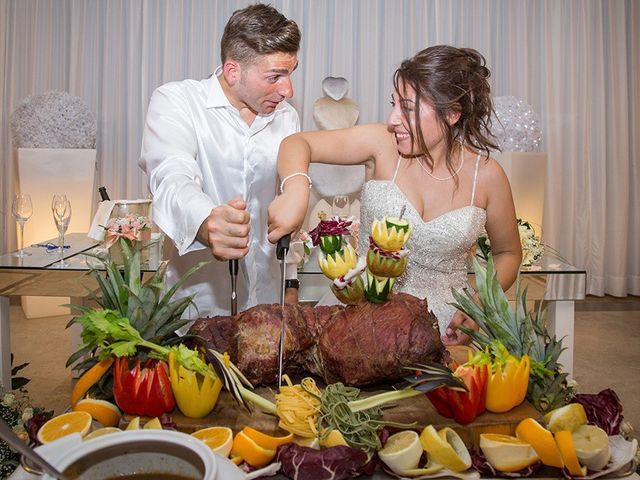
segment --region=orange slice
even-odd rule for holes
[[[72,411],[80,411],[89,413],[91,417],[105,427],[115,427],[119,424],[121,413],[117,406],[110,402],[103,400],[86,398],[77,402]]]
[[[587,468],[580,465],[574,444],[571,431],[567,430],[563,430],[555,433],[555,439],[558,447],[566,468],[567,468],[572,476],[585,476],[587,472]]]
[[[214,426],[202,429],[192,433],[191,435],[201,440],[214,452],[224,457],[228,457],[231,451],[233,440],[233,433],[231,429],[227,427]]]
[[[524,418],[516,428],[516,437],[530,444],[535,450],[543,464],[558,468],[563,468],[564,464],[563,460],[555,440],[551,432],[545,428],[532,418]]]
[[[111,367],[113,363],[113,357],[109,357],[97,363],[84,373],[77,381],[72,389],[71,398],[71,406],[74,406],[87,392],[92,386],[98,382]]]
[[[231,453],[232,457],[236,456],[240,457],[251,466],[259,468],[267,465],[275,458],[276,450],[264,448],[259,445],[241,430],[234,438]]]
[[[252,427],[246,426],[242,431],[250,438],[256,442],[260,446],[267,449],[277,449],[280,445],[293,442],[294,440],[294,436],[291,432],[287,435],[278,437],[268,435],[264,433],[254,429]]]
[[[86,412],[69,412],[55,417],[47,421],[39,430],[37,436],[38,440],[43,444],[49,443],[67,435],[74,433],[79,433],[84,437],[89,431],[91,426],[92,418],[90,414]]]

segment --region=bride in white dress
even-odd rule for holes
[[[435,45],[404,61],[395,73],[391,112],[385,124],[372,124],[337,130],[298,133],[287,138],[281,144],[278,160],[278,174],[284,179],[283,192],[269,207],[269,239],[274,242],[287,233],[297,230],[303,222],[308,206],[309,185],[306,176],[291,174],[307,173],[310,162],[344,165],[363,164],[366,168],[366,179],[361,198],[361,237],[360,252],[366,252],[371,220],[387,215],[396,217],[405,206],[404,218],[414,223],[414,232],[407,246],[410,250],[408,269],[398,280],[394,289],[427,299],[428,305],[437,317],[443,341],[446,345],[468,343],[470,339],[456,328],[461,325],[478,328],[471,320],[451,306],[451,288],[459,289],[467,286],[467,258],[479,235],[486,229],[491,245],[499,280],[505,290],[515,282],[521,259],[521,251],[514,206],[508,179],[499,164],[489,156],[490,150],[497,148],[490,133],[491,97],[485,60],[476,50]]]

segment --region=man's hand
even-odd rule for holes
[[[199,229],[197,235],[198,240],[209,247],[214,257],[219,260],[239,259],[245,256],[249,250],[250,215],[246,210],[246,204],[239,196],[225,204],[213,208],[209,216],[204,220]]]
[[[471,338],[460,330],[458,330],[458,326],[463,325],[474,330],[479,330],[479,326],[471,319],[460,311],[456,311],[451,321],[444,334],[441,338],[443,343],[445,346],[454,345],[467,345],[471,343]]]

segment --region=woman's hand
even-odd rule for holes
[[[445,346],[454,345],[466,345],[470,344],[472,339],[466,334],[457,329],[461,325],[474,330],[479,330],[479,326],[470,318],[460,311],[456,311],[449,325],[446,329],[444,334],[441,338],[443,343]]]
[[[279,239],[288,234],[298,231],[302,225],[306,216],[308,204],[308,186],[306,186],[306,191],[303,195],[297,194],[292,188],[291,192],[287,191],[275,198],[268,207],[268,240],[272,243],[277,243]]]

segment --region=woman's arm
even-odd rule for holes
[[[486,210],[487,214],[486,229],[488,236],[499,282],[504,291],[508,290],[516,280],[522,259],[522,252],[511,188],[507,177],[502,168],[493,158],[487,165],[487,203]]]
[[[346,129],[303,132],[289,136],[281,143],[278,158],[278,174],[281,179],[286,179],[282,193],[269,205],[269,240],[274,243],[283,236],[299,229],[306,215],[309,195],[309,180],[302,175],[290,176],[296,173],[308,174],[309,163],[313,162],[340,165],[350,165],[365,164],[367,168],[367,176],[371,176],[376,160],[391,148],[395,148],[392,137],[383,124],[367,124]]]

